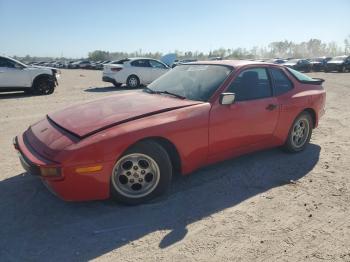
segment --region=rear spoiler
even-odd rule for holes
[[[299,82],[307,84],[321,85],[325,80],[320,78],[311,78],[314,80],[299,80]]]

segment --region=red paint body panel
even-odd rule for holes
[[[315,126],[324,112],[325,98],[325,90],[319,85],[301,84],[287,70],[280,66],[242,61],[215,61],[207,63],[235,66],[235,70],[216,92],[208,102],[202,102],[178,99],[173,97],[146,93],[139,91],[120,94],[81,105],[71,107],[49,115],[49,119],[45,119],[33,125],[22,135],[18,137],[18,149],[32,163],[37,166],[60,166],[62,171],[62,178],[58,180],[42,178],[47,186],[64,200],[78,201],[108,198],[110,193],[110,179],[113,167],[125,150],[142,139],[157,138],[166,139],[176,147],[181,161],[181,173],[185,175],[205,165],[250,152],[284,144],[291,126],[297,115],[306,109],[313,111],[316,117]],[[285,94],[268,98],[238,102],[228,106],[220,105],[218,100],[220,95],[243,69],[258,66],[282,68],[293,83],[294,88]],[[100,164],[104,167],[101,171],[85,174],[75,173],[76,168],[96,165]],[[265,109],[270,104],[276,104],[277,108],[272,111]]]
[[[88,135],[97,130],[101,129],[137,118],[139,118],[145,115],[154,114],[166,110],[170,110],[199,103],[195,101],[174,99],[164,96],[151,96],[147,93],[135,91],[111,96],[102,100],[98,100],[83,104],[69,107],[61,111],[49,114],[49,118],[62,127],[81,137]]]

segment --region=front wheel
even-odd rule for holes
[[[33,93],[39,95],[48,95],[53,93],[54,91],[54,85],[49,79],[45,78],[39,78],[34,82],[33,89]]]
[[[117,201],[126,204],[133,205],[145,202],[165,192],[168,188],[170,184],[172,175],[172,165],[168,154],[164,148],[156,142],[150,141],[144,141],[137,144],[126,151],[122,157],[118,160],[113,169],[111,179],[111,193],[113,198]]]
[[[293,123],[292,127],[290,129],[287,140],[284,146],[284,149],[289,152],[294,153],[299,152],[305,149],[309,142],[312,134],[312,119],[309,113],[307,112],[303,112],[297,117]]]

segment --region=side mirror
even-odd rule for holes
[[[234,103],[235,97],[235,93],[222,93],[221,95],[220,93],[219,103],[222,105],[229,105]]]

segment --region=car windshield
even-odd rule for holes
[[[181,96],[191,100],[202,101],[207,101],[224,81],[232,71],[232,68],[220,65],[202,65],[199,64],[195,65],[179,65],[167,73],[150,84],[148,88],[156,92],[166,92]]]
[[[334,57],[330,60],[335,61],[341,61],[345,60],[346,57],[342,56],[336,56],[338,57]]]
[[[14,59],[10,58],[10,59],[15,65],[16,63],[19,64],[24,67],[26,67],[28,66],[24,63]]]

